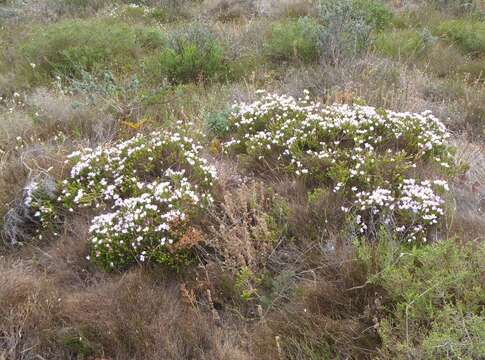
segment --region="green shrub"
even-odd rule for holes
[[[268,58],[274,61],[300,61],[305,63],[309,63],[317,60],[319,56],[319,45],[318,43],[321,26],[313,19],[306,17],[295,20],[287,20],[273,24],[268,42],[265,48],[265,52]]]
[[[464,20],[451,20],[443,22],[437,26],[437,33],[443,36],[447,40],[456,44],[461,50],[467,54],[478,55],[483,55],[485,52],[485,23],[481,21],[468,20],[462,19]]]
[[[392,22],[394,17],[392,12],[383,2],[374,0],[353,0],[353,6],[356,16],[365,19],[366,23],[372,26],[372,30],[381,31],[387,28]]]
[[[425,51],[428,45],[426,38],[423,33],[415,30],[407,29],[403,30],[396,30],[392,32],[383,32],[378,35],[374,41],[374,46],[378,52],[386,56],[398,59],[401,58],[406,59],[418,57]]]
[[[109,20],[70,20],[37,29],[31,38],[25,41],[20,47],[25,72],[28,80],[35,82],[45,82],[57,76],[66,77],[78,77],[83,70],[92,73],[108,70],[116,72],[126,71],[136,66],[137,59],[145,53],[161,46],[164,40],[161,32],[155,29],[131,27],[120,22]]]
[[[228,119],[231,112],[227,110],[220,112],[210,113],[206,115],[204,120],[206,128],[211,135],[221,138],[226,135],[229,129],[229,124]]]
[[[165,77],[172,83],[186,83],[199,80],[204,80],[216,79],[226,75],[228,71],[228,67],[225,60],[224,49],[208,28],[200,25],[193,25],[187,29],[180,29],[171,34],[168,47],[162,51],[159,57],[161,75]]]
[[[483,305],[485,298],[485,290],[481,281],[481,263],[485,253],[484,244],[460,245],[451,240],[447,240],[428,246],[418,248],[393,244],[391,240],[381,238],[377,249],[363,243],[359,248],[359,256],[371,271],[368,283],[380,286],[385,290],[388,297],[383,305],[386,311],[379,324],[379,332],[383,341],[381,351],[386,358],[399,358],[411,355],[417,356],[424,352],[426,358],[477,359],[485,357],[485,347],[482,340],[485,335],[485,325]]]

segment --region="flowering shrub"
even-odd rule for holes
[[[446,182],[420,182],[418,172],[425,165],[434,164],[441,173],[448,173],[452,164],[451,153],[445,142],[448,136],[445,126],[428,111],[421,114],[400,113],[358,105],[340,105],[324,106],[311,100],[307,92],[304,98],[298,100],[291,97],[263,93],[260,99],[251,104],[236,104],[229,120],[230,136],[223,144],[225,151],[243,156],[255,167],[267,166],[293,174],[315,187],[330,186],[346,200],[342,212],[356,214],[360,233],[374,233],[376,225],[394,224],[404,240],[425,240],[425,234],[430,225],[435,225],[439,216],[443,214],[443,201],[433,188],[446,192]]]
[[[177,251],[176,243],[180,241],[186,242],[197,233],[190,226],[190,220],[199,210],[212,202],[210,191],[216,176],[215,171],[200,154],[201,147],[191,139],[177,133],[168,133],[154,132],[150,136],[138,135],[129,140],[109,146],[83,150],[70,155],[69,160],[72,164],[70,177],[63,182],[63,188],[58,199],[72,212],[76,206],[99,209],[99,214],[93,218],[90,233],[93,248],[92,255],[94,260],[108,267],[124,267],[135,261],[143,262],[149,260],[163,264],[174,265],[184,256],[183,252]]]
[[[392,226],[398,237],[405,239],[409,242],[419,240],[427,242],[427,233],[426,231],[429,227],[438,223],[438,219],[444,214],[444,200],[440,197],[439,193],[449,190],[446,182],[438,180],[431,182],[426,180],[419,183],[412,179],[405,179],[402,184],[398,185],[395,191],[386,189],[378,188],[371,192],[360,192],[356,194],[357,198],[355,203],[357,212],[356,221],[359,226],[359,232],[364,233],[372,230],[375,235],[377,229],[369,229],[369,226],[375,226],[375,224],[383,224],[388,226]],[[433,190],[437,189],[438,193]]]

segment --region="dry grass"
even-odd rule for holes
[[[458,233],[472,241],[484,240],[485,222],[484,216],[485,208],[485,150],[483,145],[472,144],[462,139],[458,139],[454,142],[457,149],[456,157],[458,162],[469,167],[463,176],[459,178],[453,190],[455,199],[456,207],[455,217],[453,227],[453,231]]]
[[[359,267],[358,263],[353,261],[352,251],[348,247],[338,255],[334,254],[330,257],[320,256],[320,265],[312,270],[314,277],[301,282],[296,295],[291,302],[279,307],[276,311],[268,315],[258,327],[258,337],[255,341],[261,359],[277,358],[279,352],[283,359],[312,359],[344,357],[362,359],[371,358],[380,342],[375,327],[375,317],[380,309],[380,301],[374,301],[381,297],[379,288],[371,286],[361,286],[365,281],[365,270]],[[333,352],[338,348],[338,353]]]
[[[93,355],[113,359],[228,359],[245,359],[249,358],[236,337],[227,329],[217,326],[210,315],[204,315],[204,308],[195,307],[184,298],[176,278],[169,279],[155,270],[137,269],[123,275],[112,275],[95,272],[84,259],[87,245],[81,241],[84,231],[74,228],[70,234],[66,234],[58,241],[47,247],[31,247],[18,254],[19,260],[1,258],[0,291],[0,355],[7,359],[29,359],[46,358],[53,359],[82,358]]]
[[[256,15],[274,18],[294,17],[307,16],[315,12],[315,1],[311,0],[205,0],[202,7],[207,10],[207,14],[211,17],[221,21],[230,21],[238,19],[250,19]]]
[[[15,243],[31,236],[30,227],[32,220],[29,215],[29,211],[25,208],[23,196],[25,187],[35,178],[51,179],[52,181],[59,180],[64,175],[64,163],[63,159],[66,153],[65,149],[61,146],[50,144],[26,144],[17,150],[4,153],[0,161],[0,199],[1,203],[0,210],[0,216],[2,227],[1,236],[4,241],[8,243]]]
[[[93,145],[102,143],[113,138],[116,131],[116,123],[111,115],[91,104],[87,103],[86,99],[67,96],[61,92],[55,92],[40,88],[30,95],[27,99],[28,106],[38,114],[36,130],[36,135],[40,137],[46,137],[60,131],[71,139],[77,139],[87,140]]]

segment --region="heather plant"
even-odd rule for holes
[[[236,104],[229,120],[229,135],[222,145],[229,153],[239,155],[244,162],[255,169],[269,168],[274,172],[283,172],[300,178],[311,187],[328,187],[346,199],[342,207],[342,212],[352,214],[358,227],[357,232],[375,236],[381,226],[390,227],[399,233],[402,240],[413,241],[427,241],[427,232],[444,213],[444,201],[441,195],[449,189],[445,180],[420,179],[417,169],[434,164],[439,169],[436,175],[446,177],[453,164],[450,150],[446,144],[448,134],[444,125],[428,111],[421,114],[399,113],[358,105],[340,105],[324,106],[311,100],[307,92],[304,98],[297,100],[292,97],[263,93],[258,101],[250,104]]]
[[[168,265],[175,265],[187,255],[179,251],[178,246],[183,250],[197,242],[198,232],[191,225],[191,219],[198,211],[212,202],[211,189],[216,175],[214,170],[200,154],[201,147],[191,139],[178,133],[164,133],[156,132],[148,136],[138,135],[131,139],[111,146],[94,149],[87,149],[71,154],[69,161],[72,165],[70,176],[63,182],[61,194],[58,199],[71,212],[77,207],[87,207],[100,210],[98,214],[93,218],[90,230],[93,260],[109,268],[125,267],[134,262],[150,261]]]

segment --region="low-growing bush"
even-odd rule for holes
[[[397,59],[407,59],[419,57],[425,51],[427,47],[433,44],[433,39],[426,36],[425,33],[419,31],[408,29],[403,30],[398,30],[391,32],[384,32],[379,34],[374,41],[374,45],[377,51],[383,55]]]
[[[282,61],[292,61],[308,63],[318,60],[320,54],[319,45],[319,37],[322,27],[313,19],[307,17],[296,20],[287,20],[276,23],[272,26],[268,42],[265,48],[265,51],[268,58],[275,62]]]
[[[228,120],[230,112],[229,110],[225,110],[225,111],[209,113],[206,115],[204,120],[206,128],[211,135],[221,138],[226,134],[229,129],[229,125]]]
[[[180,29],[171,34],[167,48],[163,50],[159,57],[161,75],[166,78],[172,83],[185,83],[200,80],[209,80],[222,77],[227,74],[228,68],[225,59],[223,46],[217,41],[215,37],[209,29],[202,25],[197,24],[191,26],[187,29]]]
[[[200,147],[189,138],[176,134],[153,133],[148,137],[139,136],[107,149],[87,150],[83,153],[71,155],[74,166],[70,177],[64,184],[62,200],[69,209],[77,205],[98,207],[102,205],[112,210],[94,217],[90,231],[93,244],[93,259],[109,267],[122,267],[134,262],[147,260],[163,264],[176,265],[178,248],[186,249],[198,242],[198,233],[191,225],[190,221],[200,208],[210,204],[212,200],[210,192],[216,173],[199,154]]]
[[[137,61],[143,54],[160,47],[164,42],[164,37],[160,31],[152,28],[134,27],[112,20],[69,20],[50,25],[43,29],[37,29],[31,37],[23,42],[19,47],[25,76],[33,83],[44,83],[52,80],[57,76],[70,78],[79,76],[81,71],[86,71],[92,73],[107,70],[118,72],[130,70],[137,65]]]
[[[429,246],[418,248],[393,244],[391,240],[381,239],[376,249],[364,244],[359,245],[359,257],[369,269],[368,285],[381,286],[387,294],[382,305],[385,309],[384,316],[380,319],[378,329],[382,340],[381,353],[385,358],[399,358],[410,355],[428,358],[478,359],[485,355],[485,347],[481,340],[485,334],[485,322],[483,316],[483,301],[485,297],[485,291],[481,282],[481,260],[485,254],[483,244],[475,244],[461,245],[452,240],[446,240]]]
[[[430,232],[444,213],[444,199],[440,196],[448,190],[447,181],[420,179],[419,169],[425,166],[437,167],[436,176],[442,177],[449,173],[452,162],[451,154],[445,142],[449,135],[444,125],[429,112],[420,114],[400,113],[364,106],[337,105],[325,107],[311,100],[308,95],[298,101],[291,97],[268,94],[251,104],[237,104],[229,120],[229,136],[222,146],[230,153],[239,155],[242,161],[257,170],[268,169],[273,172],[283,172],[300,178],[313,188],[328,187],[344,198],[341,211],[354,219],[356,234],[366,234],[374,238],[382,227],[395,232],[402,240],[427,242]]]
[[[440,23],[437,27],[437,33],[443,36],[448,41],[456,44],[464,53],[474,55],[483,55],[485,52],[485,23],[481,21],[471,20],[463,20],[451,20]]]

